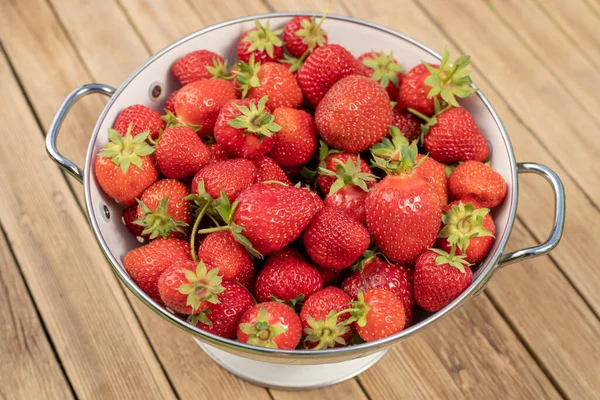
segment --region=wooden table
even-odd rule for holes
[[[240,381],[211,362],[183,332],[161,320],[121,287],[97,248],[82,210],[82,186],[61,172],[45,155],[44,134],[60,102],[73,87],[95,81],[117,86],[139,65],[165,45],[197,29],[237,16],[273,11],[324,10],[326,1],[56,0],[0,0],[0,133],[0,399],[100,398],[113,399],[187,398],[296,399],[318,396],[322,399],[471,398],[560,398],[587,399],[600,397],[600,273],[598,247],[600,232],[600,112],[600,3],[594,0],[506,0],[334,1],[332,12],[376,21],[412,36],[440,51],[447,43],[454,54],[472,54],[475,81],[495,105],[508,131],[519,161],[538,161],[552,167],[562,178],[568,194],[568,217],[563,242],[552,255],[514,265],[497,274],[484,293],[425,333],[395,347],[380,363],[357,378],[329,388],[307,392],[271,391]],[[522,177],[518,218],[508,247],[517,249],[546,239],[554,207],[548,185],[537,177]],[[93,96],[82,101],[70,115],[59,144],[66,155],[82,166],[90,133],[105,101]]]

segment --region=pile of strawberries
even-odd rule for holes
[[[392,54],[370,51],[356,58],[341,45],[329,44],[322,20],[302,15],[291,19],[282,31],[260,23],[242,36],[237,46],[238,60],[231,68],[221,56],[208,50],[193,51],[175,62],[170,69],[183,86],[170,95],[162,113],[142,105],[131,105],[121,112],[108,134],[110,141],[95,158],[95,177],[105,193],[124,206],[123,220],[129,231],[145,244],[127,253],[122,263],[141,290],[189,322],[217,335],[258,346],[283,349],[322,349],[376,340],[396,333],[454,301],[472,282],[472,270],[486,257],[494,241],[495,225],[489,211],[504,200],[507,183],[487,163],[489,147],[470,114],[456,100],[471,95],[468,55],[451,62],[446,50],[440,65],[420,64],[405,73]]]

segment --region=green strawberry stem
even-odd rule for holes
[[[199,225],[204,215],[210,204],[209,202],[206,202],[200,211],[194,223],[191,234],[190,241],[190,250],[191,256],[193,261],[198,261],[197,254],[195,250],[195,241]]]
[[[211,233],[218,232],[226,231],[230,229],[230,227],[226,225],[227,226],[222,226],[210,228],[208,228],[200,230],[197,231],[198,234],[207,234]]]
[[[414,109],[410,108],[408,108],[408,111],[414,115],[420,118],[426,122],[428,123],[430,122],[432,118],[428,117],[425,115]]]

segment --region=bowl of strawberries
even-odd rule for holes
[[[494,272],[513,261],[548,253],[560,242],[564,220],[564,192],[559,178],[549,168],[533,163],[516,163],[507,133],[493,107],[469,77],[469,55],[452,59],[446,49],[441,56],[421,43],[388,28],[347,17],[316,14],[275,13],[231,20],[196,32],[163,49],[134,72],[118,89],[94,83],[74,90],[59,109],[47,136],[47,152],[55,161],[83,183],[89,220],[98,242],[115,273],[138,298],[165,319],[191,334],[212,359],[243,378],[272,387],[315,387],[334,383],[356,375],[373,364],[394,344],[424,329],[482,291]],[[504,250],[516,213],[519,172],[533,172],[546,178],[554,190],[556,210],[552,232],[545,244],[505,254]],[[64,116],[78,99],[93,92],[111,96],[93,131],[84,169],[62,156],[55,145]]]

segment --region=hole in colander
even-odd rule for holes
[[[103,214],[103,219],[107,222],[111,221],[110,220],[110,211],[108,207],[105,204],[101,203],[101,207],[103,211],[102,216]]]
[[[158,82],[154,82],[150,85],[149,92],[149,96],[152,101],[156,101],[160,97],[163,92],[163,87],[162,83],[157,81]]]

